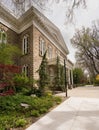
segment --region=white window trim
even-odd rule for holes
[[[39,55],[42,56],[43,56],[46,50],[46,44],[44,39],[40,37],[39,44]]]
[[[53,54],[51,53],[53,53],[53,49],[52,46],[49,45],[48,48],[48,58],[51,59]]]
[[[23,38],[22,49],[22,53],[23,55],[28,54],[28,52],[29,40],[28,42],[29,36],[27,35],[26,34]]]
[[[7,36],[5,31],[1,29],[0,30],[1,37],[0,35],[1,39],[0,37],[0,45],[2,43],[6,44],[7,42]],[[5,39],[3,39],[3,35],[5,35]]]
[[[26,75],[24,76],[28,76],[28,68],[29,70],[28,65],[23,65],[22,69],[22,73]]]

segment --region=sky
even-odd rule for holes
[[[51,8],[53,11],[49,13],[47,11],[45,14],[60,30],[63,36],[70,53],[68,56],[68,60],[69,59],[74,63],[76,62],[75,57],[75,51],[76,51],[72,46],[70,42],[70,40],[73,36],[75,32],[76,29],[81,29],[82,26],[89,27],[93,26],[92,25],[92,22],[98,20],[99,18],[99,0],[87,0],[87,8],[85,9],[81,9],[81,8],[76,11],[75,13],[74,24],[69,24],[67,25],[65,21],[66,21],[66,4],[65,2],[61,2],[64,0],[59,0],[62,1],[58,4],[53,3],[51,6]]]

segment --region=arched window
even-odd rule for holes
[[[39,55],[42,56],[43,56],[46,50],[46,46],[45,41],[44,39],[40,37],[39,40]]]
[[[29,69],[28,65],[23,65],[22,69],[22,73],[26,75],[24,76],[27,76],[28,78],[29,74]]]
[[[0,45],[2,43],[6,44],[7,42],[7,35],[5,31],[1,29],[0,30]]]
[[[49,45],[48,48],[48,58],[51,59],[52,57],[52,55],[53,51],[52,46]]]
[[[28,50],[29,42],[29,36],[27,35],[26,34],[23,38],[22,53],[24,54],[28,54]]]

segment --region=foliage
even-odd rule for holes
[[[29,78],[23,74],[17,74],[13,77],[13,81],[15,85],[16,91],[19,91],[26,87],[27,87],[27,86],[29,82]]]
[[[77,61],[79,64],[79,65],[85,69],[87,69],[91,76],[92,75],[94,78],[99,72],[99,66],[98,68],[99,64],[99,34],[97,30],[99,29],[96,26],[91,29],[89,28],[84,28],[84,27],[80,30],[77,31],[71,40],[72,44],[76,49],[77,47],[76,57]]]
[[[10,89],[4,92],[0,93],[0,96],[6,96],[15,94],[14,90]]]
[[[62,101],[63,100],[59,97],[57,95],[54,99],[54,101],[57,103],[55,104],[60,104]]]
[[[84,74],[81,68],[75,68],[73,71],[73,78],[74,82],[73,80],[74,84],[78,85],[76,84],[82,84],[83,83],[84,75]]]
[[[48,109],[44,107],[40,109],[40,114],[46,113],[48,110]]]
[[[62,91],[65,91],[65,75],[64,66],[60,66],[60,80]]]
[[[5,44],[1,43],[0,46],[0,64],[14,64],[14,59],[16,56],[17,54],[17,56],[20,55],[20,51],[18,47],[10,44]]]
[[[52,96],[52,91],[51,90],[47,90],[45,93],[45,96]]]
[[[0,96],[3,96],[10,95],[14,94],[15,89],[13,80],[13,76],[17,73],[20,73],[20,67],[18,66],[12,65],[8,65],[0,64],[0,89],[1,89],[0,93],[1,91]]]
[[[94,79],[93,83],[95,84],[93,85],[98,85],[99,87],[99,80]]]
[[[47,88],[49,84],[48,68],[48,65],[46,55],[47,51],[46,51],[42,59],[41,64],[39,68],[39,88],[41,92],[41,95],[44,95],[46,87]]]
[[[15,122],[15,126],[18,127],[22,127],[26,125],[27,123],[27,121],[26,120],[22,118],[23,119],[20,119]]]
[[[0,78],[1,82],[6,83],[8,88],[11,89],[8,91],[7,89],[7,91],[3,93],[3,95],[7,95],[10,94],[11,91],[10,90],[11,90],[14,89],[14,84],[12,78],[13,77],[15,73],[19,73],[20,71],[20,67],[13,65],[14,63],[14,61],[16,57],[16,54],[18,57],[20,53],[20,49],[19,51],[18,47],[14,46],[15,45],[1,43],[0,46]],[[5,87],[6,89],[6,86]]]
[[[39,117],[40,115],[39,111],[37,110],[32,110],[31,112],[31,116]]]
[[[55,79],[56,81],[56,86],[59,87],[60,87],[61,83],[60,82],[60,61],[59,57],[57,57],[56,68],[56,75]]]
[[[15,94],[17,95],[2,97],[0,97],[0,130],[2,130],[18,127],[22,127],[26,125],[28,122],[29,124],[29,117],[35,117],[39,116],[44,113],[45,113],[53,106],[60,103],[61,101],[60,97],[49,96],[43,97],[38,98],[38,97],[27,96],[20,94]],[[24,103],[30,105],[28,106],[30,107],[26,108],[22,106],[21,107],[21,103]]]
[[[54,82],[54,89],[59,90],[64,90],[64,80],[65,82],[64,75],[64,67],[60,65],[60,61],[59,57],[57,57],[56,66],[56,70],[55,74],[56,74]]]

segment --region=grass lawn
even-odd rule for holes
[[[49,109],[55,106],[60,103],[62,102],[60,101],[62,101],[60,97],[56,97],[51,95],[50,96],[40,97],[41,98],[37,97],[27,96],[20,94],[15,94],[17,95],[10,96],[0,97],[0,130],[10,130],[10,128],[16,128],[13,130],[18,130],[22,129],[20,130],[25,130],[25,128],[34,122],[41,116],[45,113],[46,113],[50,110]],[[22,102],[24,104],[28,104],[28,106],[26,107],[22,106]]]

